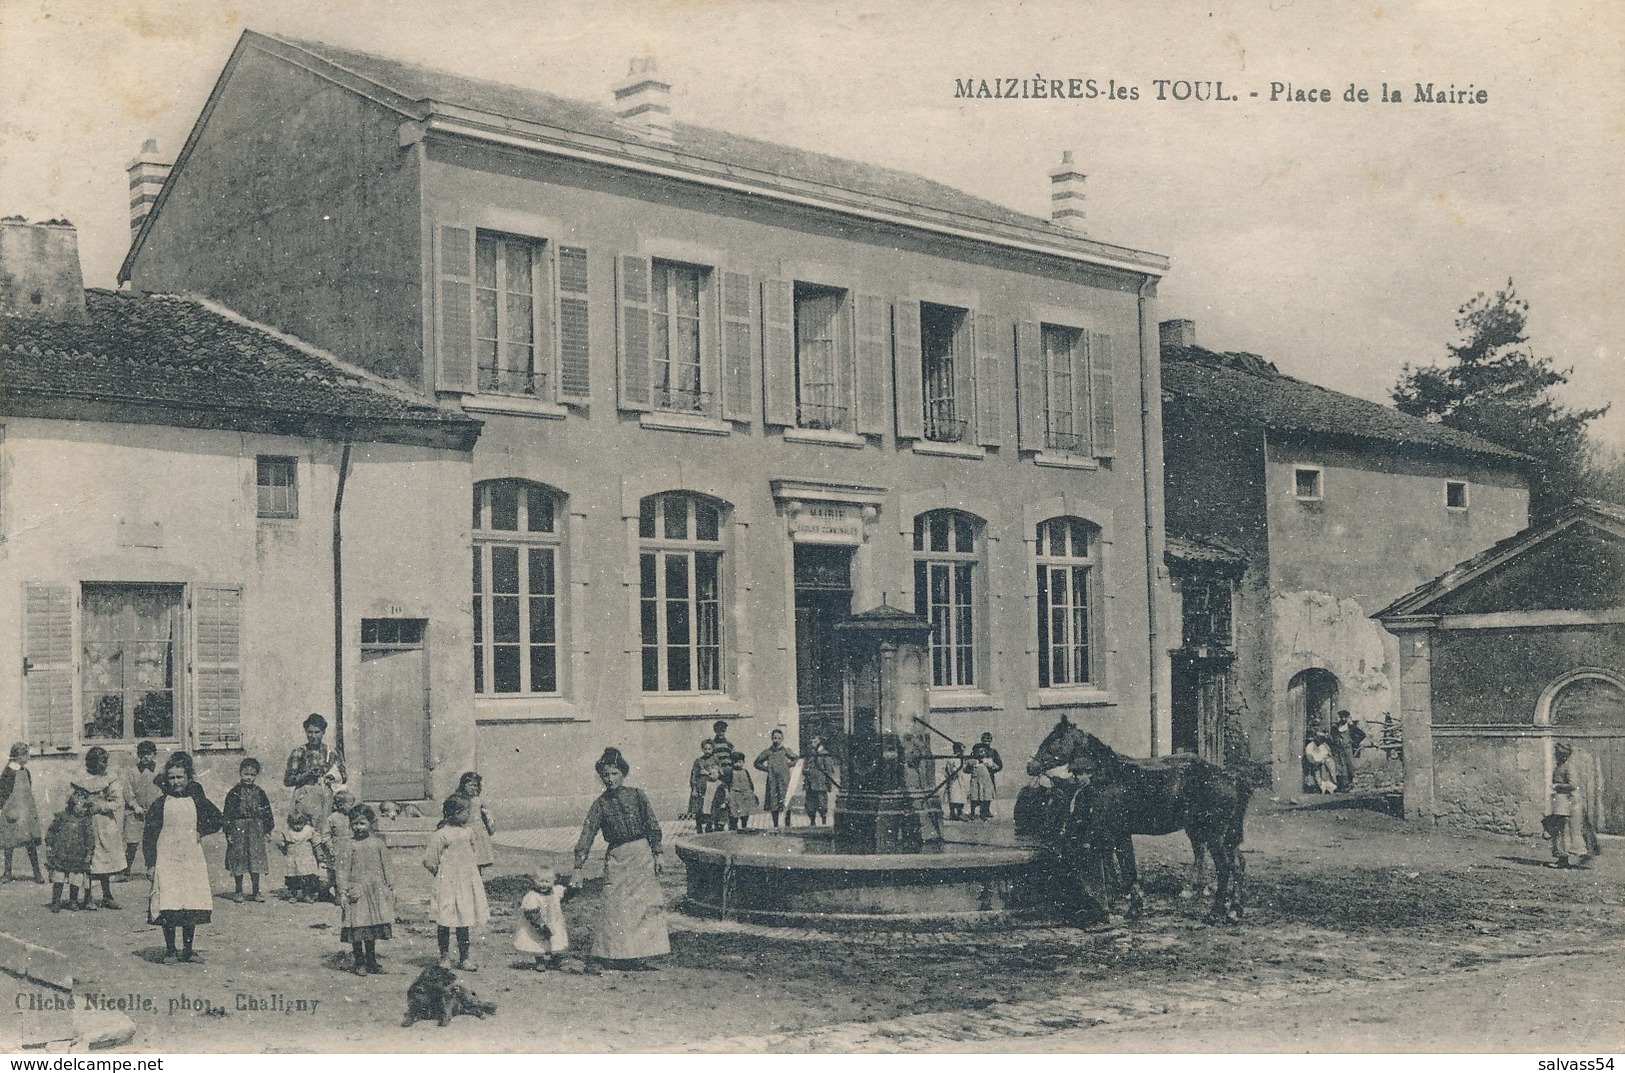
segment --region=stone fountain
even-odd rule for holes
[[[908,922],[996,923],[1045,915],[1052,902],[1053,872],[1038,842],[1016,838],[1008,826],[969,822],[944,828],[939,797],[931,730],[926,726],[929,623],[904,611],[885,606],[849,618],[837,627],[846,649],[844,676],[846,740],[832,827],[803,827],[683,836],[675,845],[687,871],[686,911],[769,924],[863,925]]]

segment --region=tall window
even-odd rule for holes
[[[173,740],[178,736],[176,713],[176,675],[182,592],[178,586],[86,584],[83,589],[83,680],[84,717],[81,740],[85,742],[133,741],[148,738]]]
[[[847,374],[850,341],[844,314],[846,293],[841,289],[797,283],[794,289],[795,349],[798,425],[802,428],[852,431],[851,387]]]
[[[930,642],[933,687],[962,687],[976,685],[976,644],[979,555],[977,545],[979,522],[973,516],[954,510],[939,510],[916,516],[914,534],[915,612],[933,626]]]
[[[699,267],[658,261],[653,262],[652,286],[653,315],[654,405],[665,410],[707,412],[709,399],[702,373],[702,296],[705,290],[705,271]]]
[[[1046,446],[1056,450],[1083,453],[1088,450],[1086,411],[1080,405],[1080,398],[1085,397],[1087,388],[1087,371],[1082,364],[1082,332],[1077,329],[1044,323],[1042,327],[1042,344],[1048,379],[1048,406],[1046,414]]]
[[[723,691],[722,591],[722,506],[712,499],[687,493],[668,493],[644,498],[640,504],[639,535],[641,670],[642,690],[647,693],[687,693]]]
[[[478,392],[542,397],[546,392],[544,319],[545,303],[538,301],[538,295],[547,293],[536,285],[545,277],[544,242],[480,231],[475,242],[475,348]],[[539,339],[544,351],[539,353]]]
[[[1094,680],[1091,652],[1091,586],[1093,527],[1078,519],[1060,518],[1039,523],[1036,542],[1039,652],[1039,684],[1041,688],[1083,684]]]
[[[257,514],[259,518],[297,518],[297,460],[293,457],[261,455],[256,458]]]
[[[926,439],[941,442],[958,442],[963,439],[973,400],[961,397],[960,383],[966,380],[967,369],[960,365],[971,360],[969,354],[963,352],[962,333],[966,320],[966,310],[922,302],[920,318],[921,334],[922,382],[924,398],[924,427]]]
[[[561,550],[558,515],[562,497],[536,484],[515,480],[495,480],[477,484],[474,495],[473,600],[475,693],[494,696],[559,693],[559,558]]]

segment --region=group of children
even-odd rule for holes
[[[835,784],[833,759],[821,738],[814,738],[805,758],[785,747],[783,730],[773,729],[769,746],[758,754],[752,766],[765,775],[763,794],[758,798],[746,755],[734,748],[727,738],[727,722],[719,720],[713,727],[714,736],[701,740],[700,755],[691,763],[689,804],[684,819],[692,819],[697,833],[748,829],[750,817],[759,811],[769,813],[774,827],[790,824],[789,800],[794,768],[800,762],[806,815],[810,824],[828,823],[829,795]]]
[[[992,746],[989,735],[984,735],[984,739],[973,746],[969,756],[964,755],[963,743],[953,742],[953,756],[945,762],[944,792],[949,811],[948,820],[991,819],[991,803],[996,795],[996,775],[1002,768],[1002,761]]]

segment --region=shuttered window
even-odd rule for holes
[[[659,410],[708,414],[712,411],[712,392],[708,389],[716,374],[708,368],[705,359],[713,334],[702,315],[709,296],[709,271],[699,267],[656,260],[652,265],[652,316],[653,406]]]
[[[850,432],[854,430],[853,381],[853,353],[847,291],[836,288],[797,283],[794,289],[794,314],[796,425],[801,428]]]
[[[196,687],[196,744],[198,748],[240,748],[242,744],[242,648],[241,644],[243,593],[241,587],[225,585],[201,585],[194,588],[193,613],[197,638],[197,649],[194,674]]]
[[[30,745],[43,750],[68,749],[74,745],[74,712],[73,593],[68,586],[27,584],[24,594],[25,610],[23,676],[25,699],[25,737]]]
[[[938,442],[957,443],[968,439],[967,428],[971,426],[975,407],[975,360],[971,351],[969,314],[967,310],[929,303],[920,303],[920,374],[923,397],[923,429],[925,439]]]
[[[88,584],[83,587],[81,631],[82,662],[81,689],[83,708],[80,738],[84,743],[129,742],[143,739],[174,740],[178,737],[177,667],[180,657],[181,590],[179,586]],[[198,594],[197,622],[199,663],[217,639],[219,616],[207,617],[202,592]],[[233,614],[228,622],[234,654],[238,619]]]
[[[1116,454],[1114,356],[1111,336],[1060,324],[1023,322],[1016,326],[1019,448],[1029,451],[1051,450],[1085,457],[1110,458]]]

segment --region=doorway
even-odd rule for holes
[[[363,619],[361,625],[361,657],[356,686],[357,756],[348,757],[357,791],[363,800],[422,800],[428,796],[429,680],[425,642],[426,619]]]
[[[1597,788],[1602,800],[1602,822],[1598,829],[1605,834],[1625,834],[1625,687],[1614,677],[1601,673],[1581,673],[1561,686],[1549,700],[1549,715],[1557,740],[1568,741],[1578,749],[1591,755],[1595,762],[1593,774],[1601,783]]]
[[[1222,658],[1175,655],[1171,662],[1172,678],[1171,686],[1172,748],[1174,752],[1193,753],[1205,761],[1224,764],[1224,726],[1228,689],[1230,658]]]
[[[794,580],[796,663],[796,692],[799,715],[800,746],[805,750],[813,736],[821,736],[834,745],[844,733],[844,684],[842,670],[843,652],[834,627],[852,614],[851,564],[853,552],[852,547],[798,544],[794,548]]]

